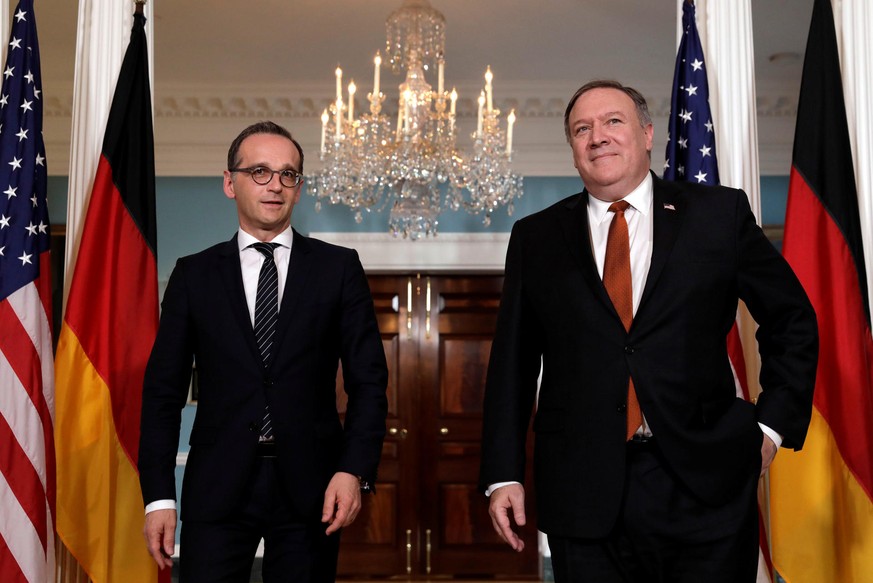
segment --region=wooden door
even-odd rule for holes
[[[422,436],[421,466],[422,488],[421,524],[425,532],[425,572],[436,575],[476,578],[483,577],[536,575],[538,571],[536,533],[531,527],[527,533],[528,543],[522,553],[513,552],[494,531],[489,517],[487,499],[477,488],[481,452],[482,408],[486,375],[499,304],[503,278],[498,276],[446,276],[429,278],[432,302],[430,334],[421,340],[419,368],[422,374],[420,421]],[[536,524],[532,508],[527,508],[529,523]],[[427,535],[430,531],[430,553],[427,552]]]
[[[415,417],[416,403],[408,387],[417,386],[418,346],[410,331],[406,298],[407,276],[381,276],[370,278],[370,285],[387,361],[389,374],[387,394],[388,400],[387,434],[384,442],[375,493],[364,496],[362,509],[354,524],[343,530],[338,573],[342,576],[388,576],[407,573],[406,530],[418,506],[418,476],[412,469],[416,464],[417,435],[410,434],[404,422]],[[344,413],[347,399],[342,387],[342,372],[340,368],[337,381],[337,402],[339,411]]]
[[[502,284],[502,275],[418,275],[369,277],[389,365],[389,414],[376,494],[365,498],[361,516],[343,533],[339,566],[339,576],[470,577],[536,577],[538,570],[536,531],[530,526],[524,535],[528,543],[523,553],[514,553],[493,531],[487,509],[487,500],[477,489],[480,453],[482,397]],[[527,509],[529,524],[535,524],[532,505]],[[339,405],[344,406],[342,391],[338,392]]]

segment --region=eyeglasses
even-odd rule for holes
[[[303,175],[295,170],[291,169],[275,170],[262,166],[245,168],[233,168],[228,170],[231,172],[243,172],[249,174],[254,182],[259,185],[266,185],[271,182],[274,174],[279,174],[279,180],[282,185],[287,188],[293,188],[300,184],[303,180]]]

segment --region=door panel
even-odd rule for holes
[[[389,409],[388,428],[376,495],[365,497],[363,511],[355,523],[343,533],[339,571],[341,576],[379,576],[394,575],[422,578],[430,576],[534,578],[539,572],[535,529],[529,526],[523,535],[528,542],[523,553],[515,553],[493,532],[486,499],[477,488],[480,457],[481,421],[485,381],[502,285],[502,276],[463,275],[415,276],[369,276],[389,365]],[[528,507],[528,524],[536,524],[532,507]],[[338,404],[345,401],[338,390]],[[528,487],[528,500],[534,499]]]
[[[430,439],[423,446],[423,456],[433,461],[422,468],[424,497],[437,503],[422,506],[422,523],[432,530],[431,574],[477,577],[509,576],[516,577],[537,575],[538,561],[534,530],[526,536],[531,542],[521,554],[513,552],[493,530],[488,512],[488,500],[477,488],[481,449],[482,407],[487,370],[502,286],[502,276],[446,276],[431,278],[431,296],[439,308],[431,316],[432,337],[423,339],[420,350],[422,377],[422,430]],[[535,524],[532,507],[527,512],[531,524]]]
[[[387,393],[388,402],[387,433],[384,443],[375,492],[363,496],[362,509],[355,522],[343,530],[338,572],[344,576],[387,576],[406,572],[405,537],[401,535],[404,521],[402,517],[410,515],[417,500],[414,494],[415,478],[404,469],[415,463],[405,443],[402,420],[410,417],[410,405],[403,389],[404,384],[412,381],[417,356],[410,350],[415,348],[401,323],[406,314],[401,305],[403,296],[398,292],[406,278],[394,277],[382,277],[370,281],[378,323],[385,351],[389,374]],[[339,412],[344,413],[347,402],[342,380],[341,366],[337,380],[337,404]]]

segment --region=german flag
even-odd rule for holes
[[[141,532],[144,517],[137,468],[142,386],[145,367],[158,326],[154,146],[144,15],[138,9],[111,106],[101,154],[85,220],[56,355],[56,430],[58,477],[58,535],[94,583],[157,581],[157,567],[148,554]]]
[[[873,344],[859,211],[832,9],[830,0],[815,0],[801,83],[784,240],[784,254],[804,286],[817,313],[820,339],[820,353],[812,419],[805,447],[800,453],[780,452],[771,470],[771,527],[774,565],[788,583],[869,582],[873,573]]]

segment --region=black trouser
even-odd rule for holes
[[[750,475],[746,485],[728,505],[711,508],[700,502],[676,477],[666,464],[656,444],[656,439],[646,443],[628,443],[627,477],[621,513],[613,532],[603,540],[548,536],[556,583],[718,583],[754,583],[756,579],[758,555],[757,473]]]
[[[264,583],[327,583],[335,580],[339,541],[339,532],[327,537],[324,533],[328,525],[315,520],[304,521],[292,511],[279,484],[275,458],[259,458],[247,489],[246,499],[241,503],[239,512],[227,520],[219,522],[201,522],[185,521],[182,526],[180,556],[181,583],[248,583],[257,547],[262,537],[265,541],[262,574]]]

